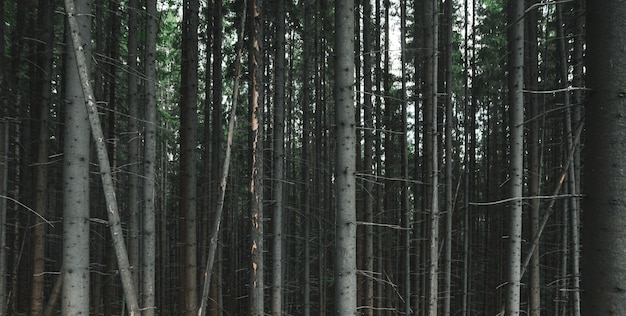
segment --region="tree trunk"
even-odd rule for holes
[[[528,176],[529,196],[534,197],[540,195],[540,154],[539,156],[540,138],[539,119],[535,119],[530,122],[528,146],[529,158]],[[538,90],[538,76],[539,64],[538,57],[537,26],[538,20],[537,8],[529,11],[527,16],[528,52],[528,65],[526,69],[528,76],[527,84],[529,90],[534,91]],[[537,246],[532,254],[529,272],[529,315],[534,316],[539,316],[541,312],[541,289],[540,258],[539,247]],[[530,207],[530,236],[537,236],[539,227],[539,215],[540,199],[534,198],[529,201]],[[529,109],[528,113],[531,118],[535,118],[539,113],[539,99],[537,93],[530,93],[528,104]],[[528,4],[531,5],[538,2],[534,0]]]
[[[183,25],[181,79],[181,92],[180,111],[181,119],[180,144],[181,148],[180,159],[180,215],[183,220],[180,228],[182,247],[181,264],[181,314],[192,316],[197,312],[197,229],[196,220],[197,216],[196,207],[197,198],[196,194],[197,174],[196,166],[197,128],[198,72],[198,26],[199,0],[185,0],[183,6]]]
[[[354,0],[335,0],[335,81],[334,94],[336,107],[335,111],[336,133],[336,165],[335,169],[337,202],[336,217],[335,286],[336,315],[356,315],[357,311],[356,292],[356,253],[355,164],[355,155],[354,86]]]
[[[137,32],[138,24],[137,11],[138,9],[137,0],[130,0],[128,4],[128,35],[127,44],[128,50],[127,61],[129,69],[127,83],[128,83],[127,100],[129,110],[128,121],[128,132],[129,136],[128,143],[128,247],[129,257],[129,261],[132,268],[133,283],[138,290],[139,246],[139,150],[140,138],[138,118],[138,75],[139,71],[137,62],[138,58],[138,51]]]
[[[523,108],[523,91],[524,31],[523,17],[524,5],[523,1],[508,0],[508,13],[509,29],[507,34],[509,46],[508,53],[508,89],[509,101],[510,161],[509,172],[510,204],[509,229],[508,233],[509,243],[507,285],[507,292],[505,310],[506,315],[519,315],[520,311],[521,254],[522,213],[523,165],[523,121],[524,117]]]
[[[453,191],[453,168],[452,164],[453,146],[453,140],[452,135],[454,123],[452,96],[452,89],[453,79],[452,75],[453,59],[452,53],[453,43],[453,7],[452,0],[446,0],[445,5],[445,51],[445,113],[445,214],[446,218],[445,229],[445,239],[444,244],[445,248],[444,257],[444,297],[442,315],[447,316],[451,314],[452,286],[452,237],[454,208]]]
[[[48,203],[48,164],[48,144],[49,140],[48,121],[52,90],[52,81],[53,45],[54,41],[53,28],[53,17],[54,7],[51,1],[40,1],[38,22],[41,34],[41,43],[38,47],[38,75],[39,79],[37,83],[38,103],[33,113],[36,117],[36,125],[35,132],[36,141],[33,150],[35,156],[33,190],[33,208],[39,216],[35,216],[33,228],[33,264],[32,273],[30,315],[39,316],[43,311],[45,264],[45,237],[47,225],[42,221],[45,217]]]
[[[272,295],[272,315],[279,316],[283,314],[283,260],[284,256],[283,246],[284,242],[283,231],[283,215],[284,211],[283,200],[283,183],[285,180],[284,163],[285,157],[285,129],[284,125],[285,117],[285,9],[283,0],[277,1],[277,9],[275,14],[276,24],[275,86],[274,105],[274,131],[273,135],[274,143],[273,172],[273,187],[272,191],[273,195],[272,199],[274,203],[273,218],[273,226],[274,240],[273,244]]]
[[[623,141],[626,130],[626,117],[622,116],[624,101],[624,92],[622,84],[626,79],[626,61],[622,57],[626,41],[623,31],[626,27],[626,20],[620,18],[626,14],[626,3],[612,0],[603,2],[601,6],[587,5],[587,86],[590,91],[587,95],[586,110],[585,177],[583,227],[583,265],[582,269],[583,285],[582,314],[615,315],[626,315],[626,292],[624,288],[626,277],[623,264],[626,260],[624,249],[625,219],[626,206],[623,193],[626,187],[626,178],[623,171],[626,166],[622,155],[626,150],[626,145]]]
[[[310,111],[311,85],[311,52],[313,51],[312,36],[306,36],[303,38],[302,89],[302,115],[303,125],[302,129],[301,168],[301,183],[300,202],[302,209],[303,217],[303,228],[304,244],[303,255],[304,259],[303,266],[303,315],[307,316],[311,315],[311,253],[312,244],[311,240],[311,224],[310,177],[310,162],[311,158],[310,151],[310,141],[311,125]],[[303,4],[304,22],[304,34],[312,34],[312,11],[313,2],[310,0],[305,0]]]
[[[7,301],[7,242],[6,244],[7,236],[7,198],[0,198],[0,315],[3,316],[7,315],[6,311]],[[8,172],[9,158],[8,160],[9,146],[9,122],[0,119],[0,193],[3,197],[7,196]]]
[[[85,60],[90,61],[91,15],[91,0],[76,1],[75,11],[69,9],[69,5],[65,3],[68,14],[73,14],[79,29],[70,28],[66,39],[67,47],[66,59],[65,99],[67,100],[65,118],[64,151],[63,194],[64,198],[63,209],[63,258],[62,315],[68,315],[89,314],[89,228],[89,151],[90,145],[89,122],[87,111],[84,105],[86,99],[83,93],[76,57],[72,49],[73,40],[71,31],[79,32],[81,52],[86,55]]]
[[[425,34],[426,54],[424,83],[425,87],[424,98],[424,125],[425,145],[424,150],[425,174],[428,178],[428,183],[425,202],[425,207],[429,215],[428,274],[428,315],[432,316],[437,315],[438,303],[439,222],[438,181],[438,135],[437,131],[438,113],[437,105],[438,77],[438,0],[428,0],[425,4],[424,16],[426,24]]]
[[[264,140],[263,69],[263,60],[262,49],[263,45],[262,0],[249,0],[249,22],[251,26],[249,59],[250,75],[250,87],[249,91],[251,128],[250,133],[251,141],[250,145],[251,151],[250,198],[251,241],[250,300],[251,315],[259,316],[264,314],[264,219],[263,191],[264,165],[263,156]]]
[[[129,261],[124,243],[123,234],[117,204],[108,156],[92,87],[90,83],[87,58],[90,54],[88,45],[82,42],[91,37],[88,30],[89,20],[79,26],[77,17],[88,17],[88,14],[81,14],[82,9],[88,9],[88,4],[78,11],[73,0],[65,0],[65,7],[68,19],[70,40],[72,41],[73,51],[67,59],[75,63],[68,63],[68,83],[80,84],[82,91],[67,90],[68,94],[75,98],[74,104],[78,102],[80,94],[86,107],[86,118],[73,108],[65,113],[76,111],[78,115],[71,120],[67,117],[66,127],[71,125],[64,137],[67,141],[72,136],[70,144],[66,141],[64,160],[68,149],[71,153],[69,161],[65,161],[65,166],[71,165],[72,160],[86,164],[85,170],[68,170],[64,175],[64,197],[72,196],[71,192],[81,192],[78,197],[64,202],[64,212],[70,213],[69,219],[64,215],[64,228],[71,227],[67,233],[64,229],[64,239],[76,244],[76,249],[67,249],[72,246],[64,242],[64,261],[62,274],[72,274],[63,279],[63,304],[62,309],[74,311],[73,296],[86,283],[86,291],[88,295],[89,249],[88,239],[89,219],[89,210],[80,210],[89,203],[81,203],[89,199],[82,197],[82,191],[87,191],[85,182],[81,187],[76,188],[67,184],[84,181],[88,181],[88,149],[85,154],[71,147],[79,145],[89,148],[89,137],[84,144],[81,136],[73,134],[85,134],[85,129],[90,130],[95,143],[100,174],[106,202],[108,219],[113,245],[118,261],[120,275],[130,316],[139,315],[138,301],[133,287]],[[83,313],[83,308],[89,308],[88,298],[79,301],[76,312]],[[73,239],[86,239],[86,245],[82,245],[84,241],[77,242]],[[87,125],[83,127],[83,120],[88,121]],[[68,260],[76,260],[71,263],[68,268]],[[87,30],[87,35],[83,35],[82,30]],[[81,283],[73,279],[80,278]],[[76,209],[85,213],[78,213]],[[76,119],[81,119],[79,124]],[[72,71],[72,65],[76,66]],[[77,82],[73,75],[78,78]],[[75,180],[80,177],[80,181]],[[78,226],[79,230],[73,226]],[[75,270],[73,265],[77,266]]]
[[[145,135],[143,167],[144,169],[143,204],[142,249],[142,292],[143,316],[151,316],[155,314],[156,304],[156,230],[156,163],[157,127],[156,74],[156,52],[157,28],[157,0],[148,0],[146,4],[146,28],[145,65],[144,74],[146,79],[144,83],[146,108],[145,113],[144,135]]]
[[[373,155],[373,139],[374,125],[372,96],[373,92],[372,85],[372,56],[373,52],[372,45],[372,10],[370,0],[364,0],[363,5],[363,74],[364,87],[363,102],[364,124],[363,128],[364,138],[364,157],[362,169],[364,174],[368,177],[374,176]],[[374,234],[373,229],[374,215],[374,197],[373,192],[374,186],[374,182],[371,178],[366,178],[363,184],[364,213],[366,225],[364,228],[365,232],[365,262],[364,269],[366,273],[364,283],[364,315],[373,316],[374,306]]]

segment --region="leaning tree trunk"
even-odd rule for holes
[[[67,169],[64,173],[64,216],[63,291],[62,310],[64,315],[89,313],[89,238],[84,237],[89,235],[89,209],[83,210],[88,203],[89,155],[89,137],[85,130],[90,130],[95,143],[100,173],[107,207],[108,223],[110,227],[113,245],[118,261],[119,271],[130,316],[139,315],[138,302],[132,280],[114,188],[108,155],[92,87],[90,83],[87,58],[90,54],[88,42],[90,37],[90,21],[88,17],[89,1],[85,1],[76,6],[73,0],[65,0],[65,7],[68,18],[69,29],[67,41],[72,43],[73,51],[67,55],[67,65],[68,85],[67,96],[74,98],[72,104],[82,104],[81,108],[86,108],[86,113],[81,113],[78,108],[69,107],[67,111],[64,156],[64,164]],[[81,86],[80,92],[75,86]],[[75,305],[77,296],[79,303]]]
[[[509,114],[509,128],[510,134],[509,143],[510,147],[509,184],[511,198],[508,236],[509,242],[507,285],[505,311],[506,315],[520,315],[521,255],[522,213],[523,167],[523,117],[523,71],[524,49],[524,26],[523,21],[524,5],[523,1],[508,0],[508,19],[509,23],[508,38],[508,68],[509,72],[508,76]]]
[[[336,262],[335,271],[335,302],[337,315],[357,315],[356,256],[356,209],[355,166],[356,162],[354,88],[354,0],[335,0],[335,80],[334,95],[336,107],[335,112],[336,134],[336,160],[335,164],[336,190],[336,199],[335,258]]]
[[[626,61],[623,57],[623,49],[626,45],[626,36],[623,31],[626,27],[626,1],[607,0],[600,5],[587,5],[587,86],[589,90],[586,106],[586,125],[584,202],[583,223],[583,255],[582,278],[583,284],[582,315],[626,315],[626,273],[624,269],[626,240],[622,237],[626,234],[626,203],[624,195],[626,188],[626,161],[622,155],[626,150],[626,142],[623,141],[626,134],[626,118],[623,114],[625,93],[622,85],[626,80]]]

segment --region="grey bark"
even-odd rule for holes
[[[626,207],[623,194],[626,187],[625,162],[622,155],[626,150],[626,145],[623,141],[626,134],[626,117],[622,114],[624,109],[624,92],[622,84],[626,79],[626,60],[621,57],[626,46],[626,38],[623,31],[626,27],[626,21],[622,18],[626,13],[626,2],[610,0],[598,5],[587,5],[586,39],[587,47],[587,76],[586,129],[584,168],[585,181],[584,186],[582,240],[583,257],[582,268],[582,315],[626,315],[626,272],[624,268],[626,254],[623,250],[626,246],[624,237],[626,226],[624,214]]]
[[[107,208],[108,222],[111,230],[112,240],[116,255],[129,315],[133,316],[139,314],[138,300],[133,286],[129,263],[124,241],[106,146],[98,115],[93,89],[90,84],[87,57],[90,56],[89,45],[90,32],[89,1],[79,2],[79,6],[75,6],[75,1],[65,0],[65,8],[68,19],[69,29],[67,42],[72,42],[73,52],[68,54],[67,71],[68,78],[67,97],[72,101],[68,103],[65,140],[64,163],[67,169],[64,173],[64,230],[63,299],[62,310],[64,315],[84,314],[88,313],[89,303],[89,277],[89,227],[88,190],[89,134],[85,131],[90,129],[96,147],[98,162]],[[82,102],[85,106],[78,106]],[[79,303],[75,304],[77,297]]]
[[[356,262],[356,215],[355,202],[356,198],[355,177],[355,152],[356,146],[355,142],[354,97],[354,0],[335,0],[335,41],[334,45],[335,63],[335,77],[334,96],[336,107],[335,112],[336,134],[336,156],[335,171],[337,196],[336,200],[335,257],[335,305],[337,315],[356,315],[357,311]]]
[[[438,175],[438,138],[437,133],[438,111],[437,107],[438,79],[438,0],[429,0],[425,2],[424,16],[426,25],[425,34],[426,54],[424,83],[425,87],[424,97],[425,143],[424,157],[425,161],[425,174],[429,179],[427,180],[428,186],[425,203],[429,216],[428,272],[428,315],[435,316],[438,312],[438,300],[439,226]]]
[[[143,208],[142,217],[143,221],[142,230],[142,256],[141,260],[142,268],[142,315],[151,316],[155,314],[156,304],[156,279],[156,162],[157,126],[156,75],[156,51],[157,29],[157,0],[147,0],[146,5],[146,26],[145,67],[144,71],[145,79],[144,85],[145,93],[145,104],[144,145],[143,174],[144,178],[143,193]]]
[[[538,196],[540,193],[540,149],[540,129],[539,124],[540,120],[535,119],[530,122],[529,132],[528,149],[529,169],[528,176],[529,196]],[[537,29],[538,18],[537,9],[533,9],[528,12],[527,18],[528,40],[528,65],[526,71],[528,75],[528,89],[532,91],[538,90],[538,74],[539,66],[538,55]],[[532,253],[529,272],[529,315],[539,316],[541,311],[540,255],[538,245]],[[539,199],[532,199],[529,204],[530,210],[530,235],[535,237],[538,233],[539,225]],[[528,100],[529,116],[533,118],[539,115],[539,99],[537,94],[530,94]],[[538,1],[532,0],[529,4],[530,6]]]
[[[374,125],[372,95],[373,95],[372,70],[372,56],[373,52],[372,45],[372,9],[370,0],[364,0],[363,5],[363,80],[364,84],[363,105],[364,126],[363,130],[364,136],[364,156],[362,169],[365,174],[374,176],[373,155],[373,137]],[[374,231],[373,225],[369,225],[364,226],[365,234],[365,262],[364,269],[367,274],[364,281],[364,315],[373,315],[374,309]],[[374,223],[374,185],[373,181],[367,180],[363,183],[364,188],[363,192],[365,223]]]
[[[273,168],[273,180],[272,199],[274,204],[273,213],[273,234],[274,232],[272,271],[272,315],[279,316],[283,314],[283,260],[284,256],[283,246],[284,242],[283,229],[283,215],[284,211],[283,198],[283,183],[285,179],[284,163],[285,157],[285,43],[285,13],[284,0],[280,0],[276,2],[277,8],[275,16],[276,18],[276,41],[275,72],[274,119],[274,130],[273,137],[274,145]]]
[[[524,50],[524,26],[523,21],[524,5],[523,1],[508,0],[508,30],[507,34],[508,48],[508,72],[509,128],[510,135],[509,140],[510,152],[509,175],[509,195],[512,200],[510,204],[509,214],[507,276],[507,284],[505,310],[505,315],[520,315],[521,261],[522,208],[523,170],[523,121],[524,117],[523,108],[523,72]]]
[[[139,154],[140,135],[139,131],[138,112],[138,81],[137,30],[138,26],[137,15],[137,0],[130,0],[128,4],[128,39],[127,45],[128,49],[127,62],[129,70],[127,81],[128,85],[127,100],[129,110],[128,123],[128,207],[128,244],[129,260],[131,267],[131,271],[133,278],[133,283],[138,289],[139,247]]]
[[[445,216],[446,220],[445,225],[445,239],[444,244],[445,248],[444,255],[444,294],[442,310],[442,315],[451,315],[452,279],[452,237],[454,208],[453,191],[453,172],[452,167],[453,143],[452,132],[454,127],[453,123],[455,119],[453,115],[452,90],[453,79],[452,74],[453,60],[452,56],[453,38],[453,32],[452,28],[453,22],[453,7],[452,0],[446,0],[445,5],[445,51],[445,145]]]
[[[61,311],[63,315],[87,315],[89,311],[89,159],[90,138],[88,113],[84,105],[86,100],[81,84],[81,80],[77,63],[77,56],[81,54],[90,56],[90,47],[91,29],[91,1],[77,1],[75,9],[72,1],[66,1],[66,10],[73,22],[67,36],[68,49],[66,57],[65,101],[65,112],[63,188],[63,259],[64,263],[62,273],[63,278]],[[75,55],[73,46],[81,48],[80,53]],[[78,37],[77,45],[73,45],[73,37]],[[83,61],[91,59],[84,57]]]

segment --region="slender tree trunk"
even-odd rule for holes
[[[335,168],[337,203],[336,215],[335,286],[336,315],[357,315],[356,288],[356,222],[355,153],[354,90],[354,0],[335,0],[335,80],[334,95],[336,107],[335,111],[336,133],[336,164]]]
[[[559,61],[560,71],[561,88],[567,90],[563,94],[564,99],[565,135],[568,152],[571,156],[575,154],[574,146],[576,146],[572,123],[571,98],[570,93],[567,89],[570,84],[568,77],[569,77],[568,51],[564,37],[562,5],[557,5],[557,36],[559,39],[557,45],[560,57]],[[580,284],[579,263],[580,247],[578,229],[579,223],[578,216],[579,212],[578,208],[577,197],[573,197],[567,200],[569,207],[568,212],[565,216],[571,214],[572,244],[572,249],[571,253],[572,257],[572,286],[573,290],[572,295],[572,311],[574,316],[580,316],[580,294],[579,290]],[[572,162],[570,167],[567,171],[568,193],[574,196],[577,196],[576,179],[576,167],[574,157],[566,157],[567,160]],[[562,229],[570,229],[567,226]]]
[[[506,315],[519,315],[520,311],[521,256],[522,212],[523,162],[523,92],[524,30],[523,18],[524,6],[523,1],[508,0],[508,19],[509,23],[508,36],[509,50],[508,59],[509,79],[508,83],[509,105],[510,158],[509,175],[510,196],[512,200],[510,204],[509,229],[508,233],[509,243],[506,305],[505,311]]]
[[[197,312],[197,228],[196,220],[197,216],[196,206],[197,202],[197,175],[196,168],[197,124],[198,76],[198,26],[199,0],[184,0],[183,5],[183,26],[182,49],[181,82],[181,99],[180,104],[181,126],[180,183],[180,216],[184,219],[180,231],[182,244],[180,290],[182,314],[191,316]]]
[[[284,0],[277,1],[276,22],[276,45],[275,68],[275,78],[276,82],[274,100],[274,134],[273,188],[272,192],[274,205],[273,227],[274,239],[273,245],[272,294],[272,315],[279,316],[283,314],[283,260],[284,256],[283,217],[284,210],[283,201],[283,183],[285,179],[284,164],[285,156],[284,152],[285,148],[284,138],[285,140],[285,77],[285,13]]]
[[[66,72],[65,87],[66,91],[64,149],[64,168],[63,177],[64,181],[63,226],[63,263],[62,315],[87,315],[89,311],[89,170],[89,152],[90,144],[89,123],[83,91],[75,54],[72,49],[72,31],[79,32],[81,52],[86,55],[86,60],[90,62],[91,14],[91,0],[76,1],[75,10],[70,10],[66,2],[66,9],[69,14],[75,14],[74,18],[79,29],[70,28],[66,41],[68,48],[66,55]]]
[[[425,101],[424,105],[425,131],[425,174],[428,178],[428,190],[426,194],[426,207],[429,214],[429,230],[428,291],[428,315],[437,315],[438,303],[439,222],[438,181],[438,138],[437,134],[438,111],[437,107],[438,77],[438,0],[427,0],[424,11],[426,24],[425,35],[426,53],[425,70]]]
[[[209,242],[209,249],[207,255],[205,274],[205,279],[199,312],[198,314],[202,316],[206,314],[206,310],[208,305],[209,294],[211,282],[210,274],[213,269],[216,253],[218,249],[218,239],[220,235],[220,227],[223,215],[224,204],[228,174],[230,167],[233,138],[236,116],[236,110],[238,106],[239,92],[239,86],[241,74],[241,59],[243,47],[243,34],[245,26],[245,14],[242,14],[239,37],[236,60],[235,61],[235,71],[236,75],[233,86],[233,97],[232,95],[233,104],[231,108],[225,154],[222,166],[222,173],[220,179],[218,197],[216,203],[216,210]],[[246,13],[246,3],[244,2],[243,12]]]
[[[262,49],[263,45],[262,0],[249,0],[250,4],[248,8],[251,28],[249,57],[250,77],[250,87],[249,91],[250,107],[251,141],[250,145],[251,151],[250,200],[251,239],[250,296],[250,312],[252,316],[264,315],[264,218],[263,191],[264,165],[263,156],[264,122],[263,60]]]
[[[146,108],[145,109],[145,118],[144,133],[145,137],[143,166],[144,170],[143,200],[142,251],[142,315],[151,316],[155,314],[156,304],[156,279],[156,200],[157,196],[156,189],[156,162],[157,128],[156,73],[156,51],[157,29],[157,5],[156,0],[147,0],[146,5],[146,37],[144,74],[146,79],[144,83]]]
[[[139,148],[140,140],[138,117],[138,55],[137,30],[138,26],[137,13],[138,7],[137,0],[130,0],[128,4],[128,35],[127,44],[128,50],[127,61],[129,69],[127,83],[128,81],[127,101],[129,110],[128,123],[128,132],[129,136],[128,143],[128,234],[129,261],[132,268],[133,283],[138,290],[139,244],[139,158]]]
[[[310,143],[311,123],[310,116],[311,80],[311,53],[313,48],[312,41],[312,36],[305,36],[303,39],[302,88],[302,112],[303,126],[302,130],[301,177],[301,198],[302,212],[304,217],[303,222],[304,248],[303,253],[304,257],[303,268],[303,316],[309,316],[311,313],[311,249],[312,247],[310,239],[311,235],[310,188]],[[311,34],[312,30],[312,8],[313,4],[311,0],[305,0],[303,5],[304,21],[304,34]]]
[[[46,216],[48,189],[47,191],[48,177],[48,120],[52,90],[52,72],[54,35],[53,31],[53,17],[54,7],[51,1],[40,1],[38,22],[40,27],[41,37],[41,43],[38,50],[38,75],[39,79],[37,83],[38,103],[34,112],[37,121],[35,131],[36,142],[33,151],[35,153],[33,198],[34,202],[33,207],[39,216],[35,216],[33,228],[33,261],[31,291],[30,315],[38,316],[42,313],[44,300],[45,243],[46,225],[43,220]]]
[[[0,315],[3,316],[7,315],[6,305],[7,307],[7,242],[6,244],[7,236],[7,198],[0,198]],[[8,172],[9,158],[8,160],[9,146],[9,122],[0,119],[0,193],[3,197],[7,196]]]
[[[454,208],[453,191],[453,168],[452,164],[453,146],[453,141],[452,134],[454,118],[453,114],[452,91],[453,78],[452,75],[453,59],[452,55],[453,39],[453,32],[452,28],[453,22],[453,7],[452,0],[446,0],[445,5],[445,33],[446,37],[445,42],[445,90],[445,175],[445,214],[446,218],[445,239],[444,244],[445,248],[444,257],[444,297],[442,314],[446,316],[451,314],[452,284],[452,237]]]
[[[403,310],[406,316],[411,314],[411,241],[411,231],[412,209],[410,209],[409,192],[410,188],[409,183],[409,163],[408,156],[409,152],[408,145],[409,140],[408,127],[407,75],[406,58],[409,54],[406,50],[407,44],[406,39],[407,35],[407,1],[402,0],[400,4],[401,8],[401,40],[401,112],[402,120],[401,129],[402,133],[401,140],[401,177],[406,180],[402,182],[401,195],[402,227],[404,230],[402,233],[402,253],[403,269],[402,273],[404,308]]]
[[[626,186],[626,179],[624,175],[625,161],[622,156],[626,149],[623,141],[625,130],[625,118],[622,114],[624,98],[622,83],[626,80],[625,76],[626,60],[620,57],[626,44],[626,38],[623,31],[626,27],[626,20],[618,18],[626,15],[626,3],[619,1],[605,1],[602,6],[587,5],[587,42],[587,88],[586,116],[585,169],[583,227],[583,254],[582,279],[583,283],[582,314],[615,315],[626,315],[626,292],[623,285],[626,281],[626,274],[623,268],[626,254],[623,250],[626,225],[624,216],[625,206],[623,193]]]
[[[363,0],[363,75],[364,87],[363,100],[364,126],[363,130],[364,136],[364,157],[362,169],[365,174],[369,177],[374,175],[373,162],[373,139],[374,125],[372,96],[373,92],[372,85],[372,56],[373,52],[372,45],[372,9],[370,0]],[[365,262],[364,269],[367,274],[364,281],[364,303],[365,315],[373,315],[374,307],[374,238],[373,225],[374,219],[373,213],[374,205],[374,198],[373,191],[374,187],[372,179],[367,178],[362,185],[364,186],[363,193],[365,222],[368,224],[364,227],[365,233]]]
[[[539,153],[540,141],[539,135],[540,131],[539,124],[540,120],[535,119],[530,122],[528,147],[529,157],[529,161],[528,182],[529,190],[528,194],[532,197],[540,195],[540,157]],[[526,71],[528,75],[528,89],[532,91],[538,90],[538,75],[539,65],[538,58],[537,25],[538,21],[536,8],[528,12],[526,23],[527,24],[528,44],[528,63]],[[541,290],[540,257],[538,245],[532,255],[529,274],[529,315],[534,316],[539,316],[541,312]],[[539,212],[540,200],[533,197],[530,201],[530,235],[534,237],[538,234],[539,224]],[[531,118],[535,118],[539,113],[539,99],[536,93],[529,94],[528,113]],[[530,6],[538,1],[532,0],[529,4]]]

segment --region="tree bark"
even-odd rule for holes
[[[7,236],[7,200],[5,197],[7,196],[8,172],[9,158],[8,160],[9,146],[9,122],[0,119],[0,195],[3,195],[0,199],[0,315],[5,316],[7,311],[6,309],[7,295],[7,242],[6,244]]]
[[[184,0],[183,5],[183,23],[181,79],[181,92],[180,109],[181,121],[180,144],[181,148],[180,159],[180,201],[179,210],[182,220],[180,229],[182,245],[181,258],[181,274],[180,278],[181,284],[180,293],[182,314],[191,316],[197,312],[197,223],[196,199],[197,170],[196,163],[197,131],[198,69],[198,46],[199,0]]]
[[[264,118],[263,61],[263,45],[262,0],[249,0],[249,22],[251,26],[249,59],[250,83],[249,95],[250,105],[250,121],[251,127],[250,134],[251,138],[250,149],[251,158],[250,191],[251,248],[250,301],[251,315],[259,316],[264,314],[264,215],[263,195],[264,187],[263,181],[264,175],[264,156],[263,152],[264,146]]]
[[[336,107],[335,112],[336,134],[336,164],[335,171],[337,196],[335,250],[335,302],[337,315],[357,315],[356,291],[356,214],[355,203],[356,199],[355,176],[355,154],[354,89],[354,0],[335,0],[335,80],[334,95]]]
[[[272,199],[274,204],[273,215],[273,226],[274,240],[273,244],[272,295],[272,315],[279,316],[283,314],[283,260],[284,256],[283,246],[284,242],[283,231],[283,215],[284,211],[283,198],[283,183],[285,179],[284,165],[285,155],[285,143],[284,139],[285,131],[285,41],[285,13],[284,0],[280,0],[276,2],[277,8],[275,15],[276,21],[276,37],[275,76],[274,115],[274,130],[273,137],[274,145],[273,168],[273,180]]]
[[[84,105],[86,98],[83,91],[77,61],[77,56],[84,53],[83,63],[90,61],[91,17],[91,1],[77,1],[75,8],[73,1],[66,1],[66,10],[68,14],[69,21],[75,21],[70,27],[66,40],[68,50],[66,56],[66,77],[65,81],[66,103],[64,142],[63,203],[63,261],[62,314],[67,315],[89,314],[89,166],[89,150],[90,146],[89,121],[87,111]],[[77,44],[72,44],[75,36]],[[81,53],[73,53],[79,49]],[[82,67],[89,67],[86,63]]]
[[[512,200],[510,203],[508,236],[509,250],[507,264],[507,285],[505,311],[505,315],[519,315],[520,311],[521,259],[522,209],[523,169],[523,122],[524,118],[523,107],[523,72],[524,50],[524,26],[523,21],[524,5],[523,1],[509,0],[508,5],[508,64],[509,128],[510,163],[509,168],[509,195]]]
[[[424,125],[425,145],[424,150],[425,174],[428,178],[428,183],[425,202],[425,207],[429,214],[428,277],[428,315],[437,315],[438,303],[439,225],[438,178],[438,129],[437,125],[438,119],[437,99],[438,87],[438,15],[438,0],[427,0],[425,4],[424,15],[426,25],[425,34],[426,54],[424,83],[425,87],[424,98]]]
[[[88,187],[89,172],[88,168],[89,158],[89,136],[85,131],[90,129],[95,142],[99,166],[107,207],[108,219],[126,300],[130,316],[139,315],[138,301],[133,287],[128,258],[126,251],[106,147],[92,88],[90,84],[87,58],[90,54],[88,42],[90,38],[89,1],[85,1],[76,6],[73,0],[65,0],[65,6],[70,30],[67,41],[72,43],[73,53],[67,54],[68,99],[73,98],[69,104],[76,105],[82,103],[86,105],[86,113],[81,113],[85,107],[68,107],[66,124],[64,164],[68,170],[64,172],[64,211],[64,236],[63,293],[62,311],[64,315],[83,314],[88,313],[89,303],[88,299],[89,287],[88,275],[89,269],[89,231]],[[78,84],[82,89],[76,89]],[[78,304],[74,303],[78,297]]]
[[[54,38],[53,29],[53,19],[54,7],[51,1],[39,1],[39,11],[38,22],[40,30],[40,41],[37,58],[38,80],[37,85],[38,101],[33,114],[36,118],[35,139],[33,151],[35,155],[35,161],[33,173],[34,178],[33,185],[33,208],[39,216],[34,217],[33,234],[33,261],[31,291],[30,315],[39,316],[43,310],[44,298],[45,244],[46,226],[44,220],[48,203],[48,164],[48,144],[49,140],[48,121],[52,90],[52,71]]]
[[[536,119],[530,121],[528,146],[529,158],[528,184],[529,188],[528,194],[532,197],[540,194],[540,145],[540,129],[539,124],[540,120]],[[526,23],[527,24],[528,44],[528,65],[526,71],[528,75],[527,85],[529,90],[534,91],[538,90],[538,77],[539,65],[538,56],[537,27],[538,19],[537,9],[533,9],[528,12]],[[529,278],[529,315],[534,316],[539,316],[541,312],[541,291],[540,258],[539,246],[533,251],[530,265]],[[538,233],[539,225],[539,215],[540,199],[532,199],[529,204],[530,214],[530,235],[535,237]],[[531,118],[535,118],[539,113],[539,99],[537,93],[529,94],[528,109],[528,113]],[[529,3],[530,6],[538,2],[534,0]]]
[[[151,316],[155,314],[156,306],[156,222],[156,173],[157,119],[156,82],[156,55],[157,25],[157,0],[147,0],[146,5],[146,28],[145,65],[144,74],[146,79],[144,83],[146,108],[145,109],[144,142],[143,177],[144,175],[143,198],[144,203],[142,215],[143,221],[142,232],[142,292],[143,316]]]
[[[612,0],[603,2],[601,6],[587,5],[587,76],[586,131],[584,175],[585,175],[584,191],[583,236],[583,259],[582,273],[583,277],[582,314],[615,315],[626,315],[626,272],[623,268],[623,264],[626,260],[624,233],[626,228],[625,218],[626,206],[623,193],[626,188],[625,162],[622,155],[626,150],[626,145],[623,141],[626,134],[626,118],[623,114],[625,93],[622,84],[626,79],[626,61],[622,58],[626,40],[623,31],[626,27],[626,20],[620,18],[626,14],[626,2]]]
[[[129,259],[132,269],[133,283],[138,290],[139,246],[139,166],[139,150],[140,138],[138,116],[138,56],[137,27],[138,29],[137,11],[138,9],[137,0],[130,0],[128,4],[128,31],[127,48],[128,50],[127,61],[129,69],[127,81],[128,85],[127,89],[127,101],[129,110],[128,121],[128,205],[128,245]]]

